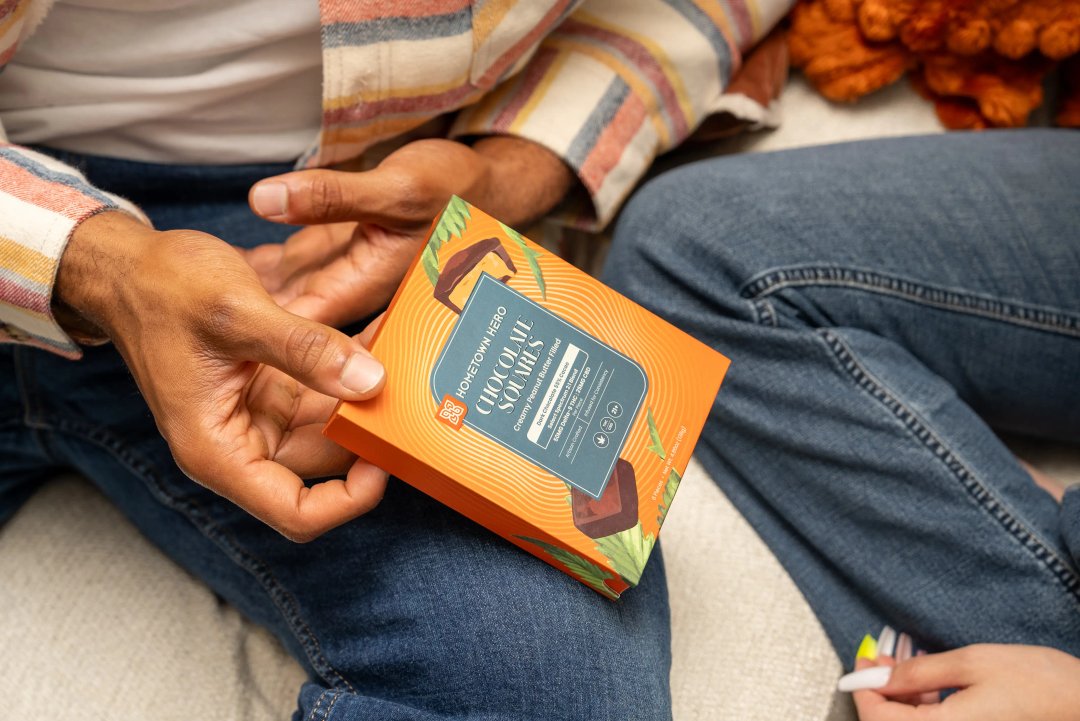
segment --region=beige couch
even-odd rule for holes
[[[289,718],[303,674],[272,637],[250,623],[152,547],[86,482],[70,476],[47,485],[0,533],[0,721],[106,720],[111,721],[254,721]],[[685,477],[663,533],[671,596],[674,659],[671,677],[675,720],[839,720],[853,718],[848,700],[832,692],[842,667],[805,602],[779,564],[696,463]],[[931,110],[902,85],[850,109],[826,104],[796,78],[784,98],[786,124],[780,130],[730,141],[720,152],[769,150],[852,138],[939,131]],[[1036,448],[1027,455],[1050,471],[1080,481],[1080,453]]]

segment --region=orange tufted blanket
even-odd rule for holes
[[[1026,124],[1030,112],[1043,103],[1044,79],[1057,67],[1062,84],[1055,121],[1062,126],[1080,127],[1080,0],[800,0],[792,12],[789,39],[791,61],[824,96],[836,101],[851,101],[889,84],[909,73],[922,94],[933,101],[942,123],[949,128],[1015,127]]]

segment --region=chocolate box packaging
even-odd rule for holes
[[[638,583],[729,363],[728,359],[460,199],[454,197],[438,219],[393,300],[370,348],[388,369],[385,390],[372,401],[340,404],[323,431],[331,438],[611,599]]]

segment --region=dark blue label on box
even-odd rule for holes
[[[457,407],[461,422],[555,475],[594,498],[600,498],[642,404],[649,383],[640,365],[484,272],[475,286],[431,374],[431,390],[437,403]]]

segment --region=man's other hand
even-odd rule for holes
[[[268,244],[249,250],[245,256],[275,300],[294,313],[338,327],[365,317],[386,305],[426,236],[432,221],[455,194],[510,225],[521,227],[545,214],[565,196],[574,180],[571,171],[555,154],[527,140],[511,137],[488,137],[470,146],[455,141],[436,139],[412,141],[387,157],[377,168],[366,172],[323,170],[300,171],[264,180],[254,186],[249,199],[256,213],[271,221],[311,226],[294,234],[285,244]]]

